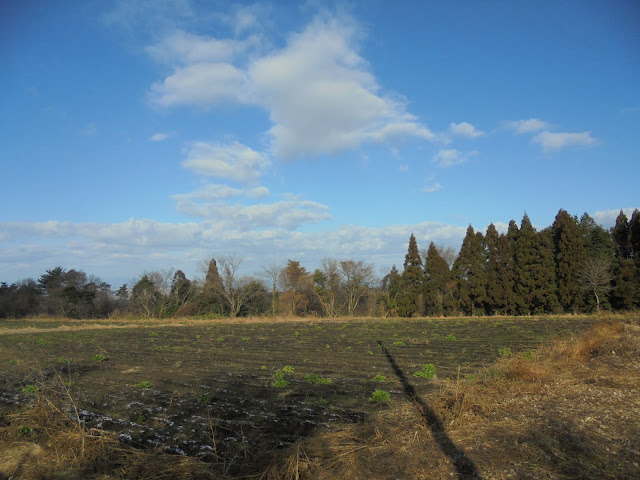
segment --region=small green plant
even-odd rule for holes
[[[534,353],[532,351],[528,350],[529,351],[522,352],[521,355],[522,358],[528,360],[533,360],[535,357]]]
[[[95,362],[102,362],[106,360],[107,359],[105,355],[103,354],[96,354],[96,355],[92,357],[92,361]]]
[[[149,331],[149,336],[152,337],[159,337],[159,333],[155,332],[156,331],[151,331],[150,333]]]
[[[401,341],[397,341],[393,342],[393,345],[398,346],[404,346],[406,345],[405,342]]]
[[[28,394],[33,395],[37,394],[39,391],[39,386],[29,384],[22,387],[21,391],[24,393]]]
[[[61,357],[58,359],[58,363],[63,364],[67,364],[67,365],[71,363],[71,362],[68,358],[64,357]]]
[[[432,364],[426,364],[420,371],[416,371],[413,375],[417,377],[431,379],[436,378],[436,367]]]
[[[467,374],[463,377],[467,380],[474,380],[475,376],[474,374],[470,373],[468,374]]]
[[[319,406],[323,406],[327,404],[328,402],[324,397],[320,397],[316,402],[317,405]]]
[[[277,371],[273,374],[273,379],[272,386],[278,388],[284,388],[290,385],[290,382],[286,379],[286,375],[294,372],[294,368],[288,365]]]
[[[9,362],[10,365],[18,365],[20,362],[20,360],[16,359],[11,359]]]
[[[244,341],[249,341],[249,337],[242,337],[241,340]]]
[[[369,399],[370,402],[381,403],[390,403],[391,400],[389,391],[379,389],[374,391]]]
[[[155,351],[161,351],[165,350],[165,347],[160,345],[156,345],[158,346],[154,346],[153,349]]]
[[[37,342],[39,346],[47,346],[48,344],[47,340],[43,338],[39,338]]]
[[[378,373],[370,380],[376,382],[381,382],[386,381],[386,377],[383,375],[379,373]]]
[[[148,381],[141,381],[135,385],[136,388],[145,389],[150,389],[151,387],[151,383]]]
[[[22,436],[30,435],[32,431],[32,430],[30,427],[26,426],[20,426],[18,429],[18,434]]]
[[[198,403],[199,403],[202,405],[206,405],[210,404],[212,399],[209,393],[203,393],[199,395],[198,399]]]
[[[310,374],[305,377],[305,381],[308,383],[320,385],[329,385],[333,384],[333,380],[330,378],[323,378],[316,374]]]
[[[136,423],[141,424],[145,422],[146,420],[146,416],[141,414],[138,414],[136,418]]]
[[[216,341],[220,342],[224,342],[224,340],[225,340],[223,336],[220,336],[216,338]]]
[[[511,356],[512,354],[511,348],[507,347],[503,348],[498,349],[498,354],[500,357],[504,357]]]
[[[262,369],[260,370],[266,370],[267,368],[267,366],[266,365],[262,365],[260,368]]]
[[[455,335],[451,334],[449,334],[445,336],[445,339],[449,341],[455,341],[456,339]]]
[[[203,338],[202,337],[202,335],[198,334],[194,337],[197,339]]]

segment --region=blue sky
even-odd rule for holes
[[[108,2],[0,2],[0,183],[4,206],[0,211],[0,280],[10,282],[39,275],[53,266],[81,269],[115,285],[132,280],[146,270],[181,268],[192,278],[203,259],[232,254],[242,256],[247,274],[295,258],[312,271],[324,257],[361,259],[376,264],[381,272],[403,261],[409,236],[413,231],[422,249],[431,241],[458,248],[468,224],[483,231],[491,221],[500,227],[527,212],[536,226],[550,226],[559,208],[579,216],[585,211],[609,228],[620,209],[640,208],[637,184],[640,177],[640,5],[633,1],[449,2],[421,1],[285,2],[263,3],[132,0]]]

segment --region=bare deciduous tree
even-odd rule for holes
[[[349,316],[354,316],[356,308],[361,299],[368,291],[375,278],[373,265],[364,262],[360,260],[344,260],[339,262],[340,268],[344,277],[343,286],[346,297],[346,301]]]
[[[213,287],[218,289],[218,292],[229,308],[229,316],[236,317],[243,306],[253,298],[261,293],[260,284],[254,278],[246,276],[242,277],[237,276],[240,265],[244,262],[242,258],[235,255],[231,255],[219,258],[217,264],[219,268],[220,281],[215,283]]]
[[[594,296],[596,301],[596,311],[599,312],[600,310],[601,297],[607,294],[611,289],[611,264],[607,259],[595,257],[587,260],[584,265],[579,271],[577,276],[584,289],[591,292]]]

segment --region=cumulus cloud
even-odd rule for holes
[[[453,135],[468,138],[477,138],[481,137],[486,136],[485,132],[478,130],[472,125],[466,122],[462,122],[460,123],[451,123],[449,126],[449,132]]]
[[[544,131],[533,137],[532,142],[537,143],[541,145],[545,153],[561,150],[567,147],[571,147],[575,146],[580,147],[591,147],[597,144],[596,139],[592,137],[590,132],[574,133],[559,132],[555,133],[547,131]]]
[[[626,216],[629,221],[633,213],[636,209],[640,210],[640,207],[626,207],[628,208],[606,210],[598,211],[593,214],[593,217],[596,222],[602,225],[607,228],[613,227],[619,214],[621,210]]]
[[[477,155],[479,151],[472,151],[464,154],[455,149],[441,149],[432,161],[438,167],[442,168],[446,168],[461,164],[466,162],[473,156]]]
[[[151,86],[151,101],[161,106],[194,105],[206,107],[224,101],[259,106],[268,112],[272,125],[268,132],[273,153],[285,159],[336,153],[357,147],[367,142],[390,142],[410,137],[433,141],[437,137],[413,115],[406,111],[406,100],[396,95],[383,92],[365,61],[358,53],[356,47],[357,28],[351,21],[337,18],[317,18],[301,32],[290,36],[285,47],[265,55],[256,53],[238,56],[252,45],[251,41],[240,41],[192,35],[182,32],[171,36],[146,50],[156,60],[173,64],[173,74]],[[248,12],[244,17],[236,19],[241,32],[254,22]]]
[[[237,182],[246,183],[254,182],[261,176],[263,171],[272,164],[266,157],[248,147],[237,142],[226,144],[199,142],[194,142],[188,146],[187,158],[182,162],[182,166],[201,175],[230,179]]]
[[[506,122],[507,128],[511,129],[517,134],[530,133],[550,128],[550,124],[546,122],[536,118],[529,118],[531,119]]]

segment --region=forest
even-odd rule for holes
[[[231,255],[203,261],[204,279],[187,279],[182,270],[144,272],[132,286],[125,284],[116,289],[94,276],[79,270],[56,267],[48,270],[38,278],[0,284],[0,318],[16,318],[39,315],[75,318],[200,316],[204,317],[271,316],[361,316],[386,317],[524,315],[636,310],[640,305],[640,212],[635,210],[630,219],[621,211],[614,226],[608,231],[586,213],[578,219],[561,208],[551,226],[536,231],[526,212],[519,225],[511,219],[506,233],[499,233],[492,223],[483,234],[469,226],[459,251],[430,242],[426,249],[420,250],[416,238],[411,234],[402,270],[394,267],[380,279],[374,265],[363,260],[327,258],[312,273],[295,260],[288,260],[285,265],[264,266],[252,276],[240,275],[243,258]]]

